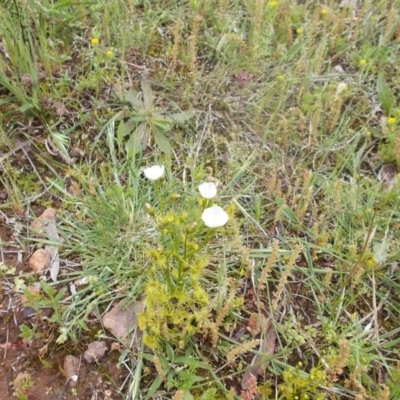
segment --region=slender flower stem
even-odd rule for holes
[[[183,270],[186,263],[185,260],[185,258],[182,258],[179,254],[175,253],[172,253],[173,257],[175,257],[178,262],[178,285],[181,285],[182,283],[183,275],[184,271]]]
[[[166,279],[167,285],[171,293],[173,292],[175,287],[176,287],[173,282],[170,273],[168,265],[164,270],[164,272]]]
[[[188,233],[186,233],[185,236],[184,241],[183,256],[183,260],[187,260],[187,249]],[[178,280],[180,284],[181,282],[183,271],[183,266],[181,261],[179,264]]]
[[[201,204],[202,208],[202,212],[203,211],[207,208],[208,208],[211,202],[209,199],[202,198]]]
[[[160,182],[155,182],[155,189],[156,195],[160,209],[161,213],[163,213],[164,209],[164,205],[162,196],[161,195],[161,187]]]
[[[215,229],[208,229],[205,237],[201,246],[199,247],[204,248],[215,236]]]

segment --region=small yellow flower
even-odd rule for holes
[[[281,82],[285,81],[285,77],[283,75],[279,75],[278,77],[277,75],[277,80]]]
[[[112,58],[114,54],[112,50],[108,50],[107,52],[106,50],[106,55],[110,58]]]
[[[378,263],[375,257],[373,256],[372,256],[367,259],[367,266],[369,267],[373,267],[377,265]]]
[[[172,213],[168,213],[165,217],[166,222],[169,223],[173,223],[175,220],[175,215]]]
[[[388,120],[388,122],[390,125],[394,125],[396,122],[396,118],[392,117],[391,116]]]
[[[151,336],[146,333],[144,333],[143,338],[143,340],[142,338],[144,344],[151,349],[155,350],[159,347],[159,343],[157,339],[156,338]]]
[[[99,44],[99,39],[94,37],[94,38],[91,39],[91,44],[95,46]]]
[[[362,58],[359,62],[359,65],[362,66],[366,65],[367,64],[367,60],[363,59]]]
[[[272,7],[276,7],[280,4],[279,3],[278,1],[269,1],[267,4],[267,6]]]
[[[326,9],[322,9],[321,12],[322,15],[326,15],[328,12],[328,10]]]
[[[300,35],[301,34],[302,34],[304,30],[302,29],[304,28],[297,28],[296,33]]]

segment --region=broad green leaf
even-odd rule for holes
[[[168,131],[173,128],[171,127],[173,126],[172,121],[171,121],[164,119],[157,119],[152,121],[155,126],[162,129],[164,132]]]
[[[49,322],[53,323],[57,323],[61,322],[61,317],[59,313],[55,312],[49,320]]]
[[[24,324],[22,324],[21,326],[20,324],[20,329],[21,333],[20,333],[19,337],[23,338],[32,339],[34,335],[34,331],[35,329],[36,328],[31,328]],[[35,327],[35,325],[33,326]]]
[[[141,85],[143,96],[144,109],[149,110],[153,108],[153,94],[150,83],[146,80],[144,78],[141,82]]]
[[[182,364],[195,365],[197,368],[198,363],[199,363],[194,357],[188,356],[178,356],[180,357],[176,357],[174,362],[177,364]]]
[[[165,347],[169,362],[174,362],[174,359],[175,355],[174,351],[172,347],[169,343],[165,343]]]
[[[390,234],[389,236],[385,236],[383,240],[374,244],[373,245],[373,253],[375,257],[377,263],[384,263],[387,258],[389,254],[392,236]]]
[[[61,288],[55,297],[55,299],[57,303],[61,301],[65,294],[66,290],[66,288],[62,288],[62,290]]]
[[[170,153],[172,148],[169,140],[165,135],[162,130],[162,129],[155,127],[154,134],[154,138],[155,142],[162,152],[169,153]]]
[[[19,111],[24,112],[34,107],[33,106],[33,105],[27,103],[25,104],[19,108]]]
[[[0,106],[3,106],[1,105],[12,103],[16,101],[16,97],[14,96],[11,97],[3,98],[0,100]],[[1,86],[1,82],[0,84]]]
[[[149,141],[150,135],[150,127],[147,122],[142,122],[137,128],[135,132],[139,145],[140,143],[141,150],[145,149]]]
[[[138,123],[146,121],[146,117],[143,115],[138,113],[138,114],[133,115],[128,121],[129,122],[131,122]]]
[[[157,377],[156,379],[155,379],[150,387],[147,392],[147,397],[149,398],[153,396],[161,385],[163,381],[162,377],[158,376]]]
[[[202,376],[196,375],[187,370],[181,370],[178,374],[180,379],[183,381],[184,381],[191,386],[192,386],[196,383],[198,383],[204,381],[206,378]]]
[[[181,111],[183,112],[178,112],[171,115],[171,117],[175,122],[179,123],[183,123],[194,117],[194,115],[195,115],[193,111]]]
[[[140,152],[140,147],[138,150],[138,148],[135,135],[132,135],[128,140],[125,146],[125,150],[128,158],[132,159],[133,160],[138,152]]]
[[[203,362],[197,360],[192,357],[181,356],[175,358],[174,363],[179,365],[184,364],[191,365],[195,366],[196,369],[201,369],[212,370],[212,368],[207,364]]]
[[[382,109],[388,114],[386,115],[390,115],[393,105],[393,96],[391,92],[389,87],[384,80],[382,72],[378,74],[377,85],[378,99],[381,104]]]
[[[126,122],[125,123],[125,136],[129,135],[135,128],[138,125],[136,121],[131,118]],[[144,121],[139,121],[142,122]]]
[[[162,368],[165,374],[169,372],[171,368],[170,367],[169,360],[166,359],[160,355],[158,355],[158,358],[160,362]],[[151,362],[155,361],[154,360],[154,356],[153,354],[143,353],[143,358]]]
[[[303,49],[304,49],[304,45],[302,42],[298,42],[289,48],[288,50],[281,59],[279,63],[279,64],[283,64],[288,62],[292,60],[292,59],[297,53]]]
[[[127,154],[129,158],[133,159],[135,155],[139,153],[146,148],[149,138],[150,132],[150,128],[147,122],[142,122],[131,135],[125,147]]]
[[[127,91],[125,95],[126,100],[131,103],[132,107],[136,109],[141,109],[143,108],[143,104],[140,98],[139,94],[136,90],[132,89],[128,91]]]
[[[117,144],[120,146],[122,146],[123,140],[126,134],[125,131],[125,124],[124,120],[121,120],[118,126],[117,131]]]
[[[176,387],[178,383],[177,379],[176,378],[176,373],[174,369],[171,369],[166,376],[167,387],[169,388]]]
[[[42,290],[43,290],[46,295],[52,298],[53,297],[56,295],[56,290],[46,282],[45,281],[41,281],[40,285]]]
[[[192,394],[188,391],[185,391],[184,395],[183,400],[193,400],[194,398]]]

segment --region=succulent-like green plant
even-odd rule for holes
[[[129,117],[127,120],[121,119],[117,129],[117,142],[121,149],[125,143],[125,149],[129,157],[131,157],[145,149],[153,140],[162,152],[169,153],[171,150],[171,143],[166,134],[172,129],[174,125],[182,123],[190,119],[194,113],[187,111],[177,112],[167,115],[167,110],[155,106],[153,92],[150,84],[148,80],[144,79],[141,82],[141,92],[131,89],[124,93],[119,94],[120,98],[130,103],[132,108],[129,112]]]

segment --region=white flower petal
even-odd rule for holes
[[[87,285],[89,282],[89,277],[85,276],[83,276],[83,277],[79,279],[74,282],[76,286],[80,286]]]
[[[205,182],[198,186],[198,189],[202,197],[206,199],[210,199],[215,197],[217,193],[217,187],[215,183],[211,182]]]
[[[146,178],[152,181],[158,180],[159,179],[164,176],[165,168],[164,166],[160,166],[156,165],[144,169],[143,172]]]
[[[205,209],[201,217],[206,226],[210,228],[216,228],[224,226],[228,221],[229,219],[229,215],[220,207],[215,205],[213,206]]]

